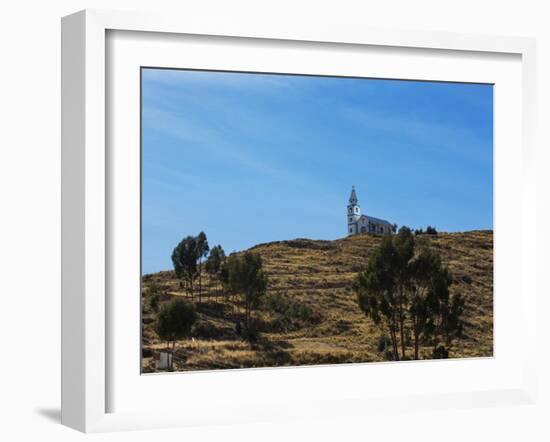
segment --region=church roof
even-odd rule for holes
[[[362,215],[361,218],[366,218],[370,221],[381,224],[385,224],[392,225],[389,221],[381,219],[368,215]]]
[[[349,199],[349,203],[352,204],[357,204],[358,201],[355,190],[355,186],[352,186],[352,189],[351,194]]]

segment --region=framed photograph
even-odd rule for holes
[[[535,394],[534,346],[536,295],[529,258],[537,243],[529,222],[534,216],[534,179],[529,173],[534,153],[534,43],[531,39],[311,26],[296,29],[282,25],[201,22],[105,11],[85,11],[63,18],[62,305],[62,422],[85,432],[344,415],[365,415],[375,410],[466,407],[532,402]]]

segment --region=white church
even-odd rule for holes
[[[392,233],[396,232],[396,226],[385,220],[373,217],[369,215],[361,215],[361,211],[354,185],[352,189],[347,208],[348,231],[348,235],[353,235],[365,233],[375,233],[379,234]]]

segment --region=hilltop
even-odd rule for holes
[[[371,251],[379,244],[381,237],[372,235],[356,235],[332,241],[300,239],[260,244],[249,249],[262,256],[265,271],[269,279],[266,305],[255,314],[261,321],[261,338],[255,343],[243,342],[234,330],[238,311],[228,299],[219,301],[219,285],[203,276],[203,302],[197,306],[199,320],[193,331],[193,339],[178,342],[175,363],[175,370],[185,370],[382,361],[384,356],[377,348],[381,332],[359,309],[351,285],[355,275],[365,267]],[[493,348],[493,231],[471,231],[459,233],[440,233],[436,235],[417,235],[417,241],[425,241],[440,253],[443,261],[450,269],[454,281],[450,291],[460,291],[466,298],[464,339],[451,352],[450,357],[481,357],[492,356]],[[143,371],[154,371],[152,354],[167,345],[157,339],[152,326],[153,316],[147,302],[151,285],[155,286],[162,291],[161,302],[185,295],[172,271],[143,276]]]

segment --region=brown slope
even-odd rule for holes
[[[215,284],[205,282],[206,302],[199,306],[200,320],[195,329],[193,341],[183,341],[178,344],[178,370],[314,364],[325,363],[381,361],[384,357],[376,348],[381,331],[359,311],[351,286],[352,279],[365,266],[370,253],[380,242],[380,236],[360,235],[333,241],[324,241],[301,239],[268,243],[255,246],[251,250],[262,255],[265,270],[269,278],[268,292],[281,294],[298,305],[306,307],[310,314],[306,320],[281,328],[279,318],[268,309],[261,310],[256,314],[263,322],[264,331],[260,340],[256,344],[243,343],[235,333],[235,322],[239,312],[228,302],[214,302]],[[449,266],[455,281],[451,291],[460,291],[466,298],[466,339],[451,353],[452,357],[468,357],[491,356],[493,345],[493,231],[472,231],[461,233],[445,233],[417,236],[418,240],[427,242],[439,251],[445,264]],[[184,296],[172,272],[163,272],[144,278],[144,300],[151,282],[159,284],[167,294],[164,298]],[[148,313],[145,308],[144,319],[144,348],[153,350],[162,346],[152,330]],[[145,359],[144,364],[146,370],[151,370],[151,359]],[[423,355],[428,356],[428,348]]]

